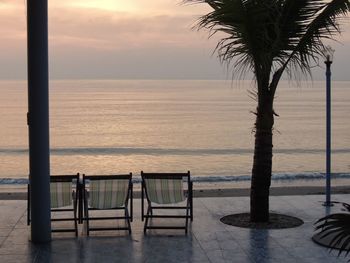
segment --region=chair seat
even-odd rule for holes
[[[145,219],[144,232],[146,234],[147,229],[184,229],[186,234],[188,230],[188,219],[193,220],[193,209],[192,182],[190,178],[190,172],[184,173],[145,173],[141,171],[142,182],[141,199],[141,204],[142,220]],[[184,226],[170,226],[154,225],[153,221],[151,227],[148,223],[148,221],[153,218],[162,218],[185,219],[186,221]],[[185,210],[185,214],[159,214],[158,211],[163,209],[168,210],[174,209],[181,210]],[[144,210],[144,199],[146,198],[148,205],[146,214]],[[184,183],[187,184],[187,199],[185,194]],[[180,206],[175,204],[186,201],[185,205]]]
[[[178,179],[167,179],[145,178],[145,182],[147,191],[147,195],[150,201],[159,204],[172,204],[181,202],[186,199],[184,194],[182,178]]]
[[[87,236],[92,231],[119,230],[127,230],[131,233],[131,222],[133,218],[133,194],[132,173],[125,175],[97,175],[89,176],[83,175],[84,201],[84,219],[86,223]],[[90,227],[90,220],[96,221],[107,220],[126,220],[126,227],[109,227],[105,225],[101,227]],[[115,210],[115,212],[120,210],[124,211],[124,215],[120,216],[115,215],[111,216],[91,216],[89,212],[89,211],[95,210],[97,214],[98,210]],[[88,180],[89,182],[89,188],[88,185]]]
[[[89,199],[89,206],[93,208],[100,209],[106,209],[122,207],[124,206],[127,198],[128,197],[129,181],[128,179],[121,179],[117,180],[92,180],[90,184]]]

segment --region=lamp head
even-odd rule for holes
[[[323,51],[323,54],[325,61],[324,61],[327,65],[327,63],[331,64],[333,61],[334,51],[335,51],[332,47],[328,45],[328,46],[325,47]]]

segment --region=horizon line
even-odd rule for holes
[[[134,81],[132,80],[139,81],[193,81],[254,81],[254,79],[231,79],[219,78],[215,79],[198,78],[185,78],[181,79],[179,78],[49,78],[49,81],[83,81],[81,80],[90,81]],[[318,79],[306,79],[300,80],[290,79],[292,80],[286,79],[281,79],[281,81],[294,82],[320,82],[327,81],[324,79],[320,79],[316,78]],[[29,80],[25,78],[1,79],[0,77],[0,81],[27,81]],[[339,79],[332,79],[332,82],[349,82],[350,80]]]

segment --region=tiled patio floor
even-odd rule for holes
[[[132,225],[132,236],[123,231],[119,232],[91,233],[90,237],[85,236],[82,225],[79,230],[80,237],[76,238],[71,234],[53,234],[53,241],[46,245],[34,245],[29,241],[30,229],[26,224],[26,201],[15,201],[7,200],[0,201],[0,262],[8,263],[15,262],[96,262],[100,263],[109,262],[204,262],[271,263],[280,262],[284,263],[295,262],[301,263],[318,262],[322,263],[347,262],[344,257],[337,258],[335,252],[331,253],[325,248],[312,243],[313,227],[315,220],[330,212],[340,211],[341,207],[336,206],[329,209],[321,206],[324,196],[314,195],[310,196],[271,196],[270,207],[272,212],[282,213],[298,217],[304,220],[305,224],[297,228],[277,230],[257,230],[245,229],[224,225],[218,220],[224,215],[249,211],[249,197],[195,198],[194,203],[194,219],[187,237],[183,231],[169,230],[162,230],[152,231],[147,235],[143,235],[143,224],[140,218],[140,199],[134,200],[134,210],[135,216]],[[334,195],[333,200],[348,202],[350,195]]]

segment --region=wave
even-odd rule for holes
[[[132,148],[124,147],[120,148],[102,147],[77,147],[75,148],[52,148],[50,151],[52,155],[232,155],[253,154],[253,149],[189,149],[167,148]],[[305,149],[298,148],[294,149],[274,149],[274,153],[279,154],[316,154],[325,153],[325,149]],[[23,155],[28,154],[28,149],[0,148],[0,154],[9,155]],[[333,149],[332,154],[350,153],[350,149],[345,148],[343,149]]]
[[[288,181],[309,180],[318,180],[325,179],[326,177],[325,173],[319,173],[316,172],[312,173],[277,173],[272,175],[272,181]],[[249,181],[252,177],[249,175],[239,175],[235,176],[221,175],[223,176],[217,175],[219,176],[193,176],[192,179],[194,182],[203,183],[209,183],[232,182],[240,182]],[[19,185],[28,184],[29,180],[24,178],[0,178],[0,185]],[[350,173],[332,173],[332,179],[350,179]],[[140,183],[141,180],[140,176],[134,176],[132,180],[136,183]]]

